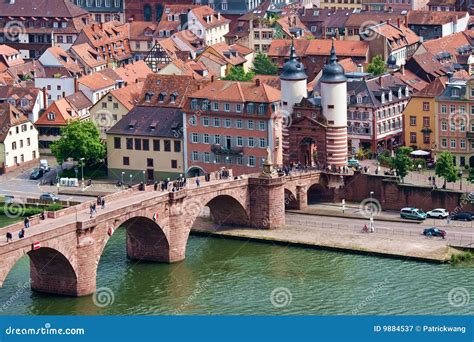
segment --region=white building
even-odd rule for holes
[[[230,20],[225,18],[208,6],[200,6],[189,11],[187,28],[197,36],[204,41],[206,45],[212,45],[220,42],[224,42],[225,40],[224,36],[229,32],[229,28]]]

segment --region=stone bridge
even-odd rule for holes
[[[247,226],[265,229],[274,229],[285,225],[285,206],[293,208],[304,208],[307,204],[307,191],[312,186],[328,186],[331,180],[337,183],[341,176],[322,174],[316,170],[287,176],[269,178],[257,175],[251,175],[237,179],[202,181],[200,188],[190,179],[187,188],[174,192],[153,191],[153,186],[147,186],[144,191],[139,191],[137,186],[105,197],[106,208],[99,208],[92,219],[89,213],[89,202],[55,212],[48,212],[46,220],[40,221],[38,217],[31,218],[31,227],[27,229],[25,238],[19,240],[17,233],[22,227],[22,222],[0,229],[0,287],[11,269],[26,253],[30,259],[31,288],[37,291],[62,295],[79,296],[95,293],[97,267],[107,242],[117,228],[126,227],[126,248],[128,257],[132,259],[171,263],[183,260],[190,231],[195,220],[205,206],[209,208],[211,218],[218,225],[230,225]],[[14,240],[7,243],[5,237],[6,231],[13,232]]]

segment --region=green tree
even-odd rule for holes
[[[271,62],[270,58],[266,55],[260,52],[255,56],[255,58],[253,64],[253,69],[252,69],[255,74],[266,75],[277,75],[278,73],[278,66],[275,64]]]
[[[84,158],[84,164],[89,167],[97,164],[105,158],[106,152],[105,146],[100,139],[98,130],[92,121],[82,121],[76,120],[71,122],[61,130],[61,135],[59,139],[51,144],[51,151],[58,161],[61,163],[69,158],[79,161],[82,158]]]
[[[441,152],[438,156],[436,161],[435,172],[436,175],[444,178],[444,183],[443,188],[446,188],[446,182],[455,182],[459,178],[458,171],[454,165],[453,155],[449,152]]]
[[[367,71],[375,76],[377,76],[382,75],[385,71],[385,62],[382,57],[383,56],[377,55],[372,59],[371,63],[369,63],[367,67]]]
[[[256,74],[252,71],[245,73],[245,72],[242,66],[238,66],[234,67],[231,67],[227,76],[223,78],[224,80],[239,81],[243,81],[247,82],[252,80],[255,75]]]
[[[469,182],[474,183],[474,168],[470,167],[472,168],[469,168],[469,171],[468,178],[467,178]]]
[[[403,184],[405,178],[409,171],[413,169],[413,162],[409,155],[412,151],[413,150],[409,147],[400,147],[397,151],[395,156],[392,160],[391,164],[393,168],[397,171],[397,174],[400,178]]]

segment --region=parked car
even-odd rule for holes
[[[359,167],[360,165],[360,164],[358,160],[354,158],[350,158],[348,161],[348,166],[351,167]]]
[[[428,218],[439,218],[444,219],[448,217],[449,216],[449,212],[445,209],[441,208],[437,208],[427,212],[427,214],[426,212]]]
[[[48,161],[46,160],[40,160],[40,168],[45,171],[43,172],[49,172],[50,170],[50,166],[49,168]]]
[[[400,212],[400,217],[405,219],[420,220],[425,220],[426,218],[426,213],[423,212],[423,210],[415,208],[402,208]]]
[[[457,213],[452,216],[452,220],[465,221],[472,221],[472,217],[471,213],[465,212],[460,212],[458,213]]]
[[[56,195],[52,193],[45,193],[40,196],[40,200],[51,201],[53,201],[54,202],[59,200],[59,197]]]
[[[445,238],[446,234],[446,230],[442,230],[436,227],[430,227],[432,228],[428,228],[424,229],[423,234],[423,235],[428,236],[433,236],[437,237],[438,236],[444,238]]]
[[[32,173],[31,173],[29,178],[33,180],[36,180],[42,178],[44,174],[44,170],[40,168],[35,168],[37,169],[34,169]]]

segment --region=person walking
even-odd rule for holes
[[[93,204],[90,204],[90,218],[94,217],[93,216],[93,210],[94,212]]]
[[[196,186],[199,187],[200,187],[200,181],[198,177],[196,179]]]
[[[29,217],[25,217],[24,220],[24,226],[25,228],[29,228],[30,226],[30,222]]]
[[[105,207],[105,198],[106,197],[102,196],[101,201],[101,208],[104,209]]]
[[[6,238],[7,242],[13,241],[12,240],[12,236],[11,232],[7,232],[6,234]]]
[[[155,180],[154,185],[154,191],[157,191],[158,187],[158,184]]]
[[[18,235],[20,239],[24,238],[25,232],[25,230],[23,229],[21,229],[18,234]]]

